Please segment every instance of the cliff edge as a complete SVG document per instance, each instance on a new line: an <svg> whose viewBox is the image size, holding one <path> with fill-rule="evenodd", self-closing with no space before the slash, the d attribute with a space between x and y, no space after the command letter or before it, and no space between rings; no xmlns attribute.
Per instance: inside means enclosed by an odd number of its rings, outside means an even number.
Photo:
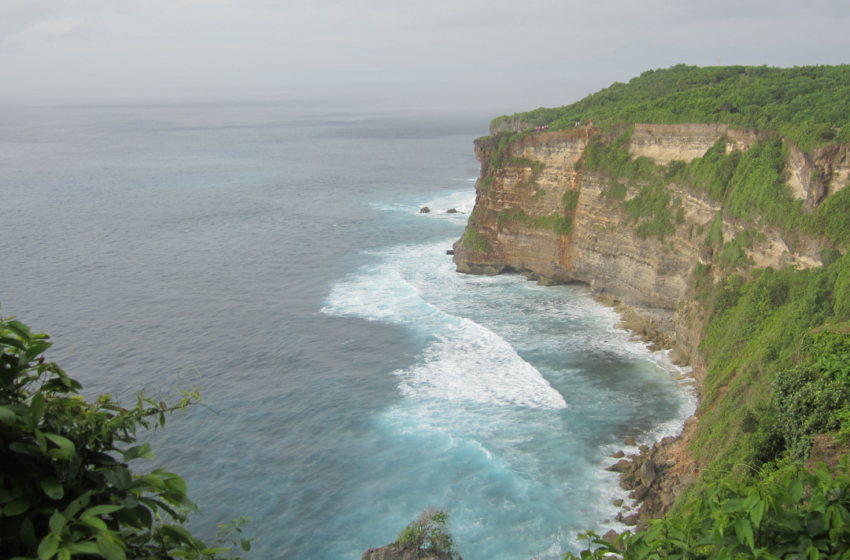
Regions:
<svg viewBox="0 0 850 560"><path fill-rule="evenodd" d="M670 213L669 228L661 235L653 235L639 226L655 217L642 218L629 211L629 201L641 195L648 182L610 175L607 170L587 164L589 145L608 145L622 135L622 131L604 132L589 126L564 131L524 133L511 138L503 134L475 141L475 153L482 169L476 184L476 202L465 234L455 245L454 261L459 272L491 275L514 269L544 284L581 282L606 301L622 306L628 325L661 347L676 348L674 355L679 364L694 363L698 331L684 322L690 282L697 265L710 266L720 248L706 242L706 231L720 228L721 239L732 240L742 231L757 232L758 241L745 249L749 263L759 267L820 267L824 241L816 236L794 235L761 222L742 220L723 213L723 203L700 191L674 181L663 186L669 200L663 209ZM666 125L636 124L620 147L632 160L658 166L682 166L702 157L720 142L726 153L742 153L770 135L754 130L733 130L723 124L686 124ZM789 184L793 196L810 212L829 194L841 189L847 181L850 159L847 145L818 150L811 157L788 145Z"/></svg>

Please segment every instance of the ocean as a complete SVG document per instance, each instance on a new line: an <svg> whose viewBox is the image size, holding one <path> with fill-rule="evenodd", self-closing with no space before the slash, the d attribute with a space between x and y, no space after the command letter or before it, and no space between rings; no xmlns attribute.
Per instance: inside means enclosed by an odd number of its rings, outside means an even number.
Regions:
<svg viewBox="0 0 850 560"><path fill-rule="evenodd" d="M625 497L614 474L603 470L628 435L646 443L677 432L696 404L689 387L670 378L676 367L614 327L617 314L596 302L584 285L542 287L516 274L483 277L458 274L446 252L460 236L473 206L478 169L471 141L486 132L489 113L383 110L350 103L314 102L0 106L0 312L51 334L55 345L47 355L83 384L86 396L108 393L131 404L137 392L176 401L180 389L200 388L204 404L170 418L164 430L141 436L155 447L157 460L135 464L137 472L162 466L183 475L200 510L190 525L199 536L213 538L216 525L243 515L253 518L245 533L256 538L250 558L358 559L368 547L386 545L427 506L445 508L457 548L465 559L554 558L575 547L579 531L616 529L614 499Z"/></svg>

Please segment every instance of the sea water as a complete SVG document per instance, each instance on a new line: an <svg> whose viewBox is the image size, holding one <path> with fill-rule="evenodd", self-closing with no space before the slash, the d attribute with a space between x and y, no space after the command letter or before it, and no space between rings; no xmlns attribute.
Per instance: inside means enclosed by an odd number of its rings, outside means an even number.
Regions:
<svg viewBox="0 0 850 560"><path fill-rule="evenodd" d="M461 234L474 203L475 162L471 140L484 133L489 114L394 112L344 103L288 103L108 105L0 108L0 310L54 336L50 356L85 385L86 394L109 393L130 403L140 389L157 398L176 399L180 388L200 387L204 405L171 418L164 431L143 435L157 449L157 459L136 470L165 466L183 475L200 510L191 528L210 539L215 525L245 514L253 517L246 533L257 538L251 558L356 559L369 547L387 544L427 506L446 509L457 547L467 560L557 556L575 548L579 531L617 528L613 499L626 496L606 467L627 435L645 443L676 432L695 406L692 393L671 378L669 361L613 327L618 316L595 301L583 285L541 287L516 274L487 277L458 274L446 251Z"/></svg>

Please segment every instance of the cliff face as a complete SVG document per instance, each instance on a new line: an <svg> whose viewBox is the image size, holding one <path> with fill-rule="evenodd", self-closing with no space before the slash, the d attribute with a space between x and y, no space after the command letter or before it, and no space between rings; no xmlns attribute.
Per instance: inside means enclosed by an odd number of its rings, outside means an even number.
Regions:
<svg viewBox="0 0 850 560"><path fill-rule="evenodd" d="M487 245L456 242L454 260L460 273L493 274L512 269L545 283L584 282L598 295L632 308L660 344L669 347L676 345L679 362L688 362L696 346L698 329L677 319L686 313L689 279L697 263L710 264L713 250L705 244L706 232L721 209L720 204L675 185L669 186L671 199L681 199L674 233L661 240L652 236L641 238L619 202L603 195L611 179L600 172L589 172L583 164L587 143L601 132L585 128L566 131L535 133L517 139L506 147L500 165L490 161L497 149L499 137L476 141L475 153L481 164L481 174L476 184L477 199L465 236L474 236ZM634 158L645 156L660 164L700 157L721 137L727 137L727 150L746 150L763 135L756 131L730 130L724 125L637 125L625 149ZM791 147L788 158L789 184L794 195L810 210L847 182L850 160L848 146L824 148L809 156ZM755 229L763 234L745 253L756 267L804 267L820 266L821 241L750 223L745 223L723 216L722 233L727 242L744 229ZM562 225L571 221L572 228L550 227L557 217ZM626 201L636 195L634 186L626 193Z"/></svg>

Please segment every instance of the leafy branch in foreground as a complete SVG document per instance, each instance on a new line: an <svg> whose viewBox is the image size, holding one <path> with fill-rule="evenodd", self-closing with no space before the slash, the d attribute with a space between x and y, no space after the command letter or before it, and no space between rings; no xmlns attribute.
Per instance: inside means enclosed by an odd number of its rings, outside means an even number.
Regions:
<svg viewBox="0 0 850 560"><path fill-rule="evenodd" d="M219 539L211 546L196 538L183 527L189 513L198 509L188 497L185 481L177 475L160 468L142 475L131 472L130 461L155 458L148 443L137 445L136 430L163 427L168 414L199 402L198 392L184 392L182 400L175 406L139 394L134 407L127 409L105 394L90 403L78 394L82 385L67 375L55 362L46 362L43 354L51 345L46 334L33 334L27 326L13 319L0 321L0 457L0 558L68 559L82 556L121 560L128 558L165 559L179 558L218 559L230 549L222 546L229 541L248 551L252 539L231 538L234 533L240 534L247 517L220 527Z"/></svg>
<svg viewBox="0 0 850 560"><path fill-rule="evenodd" d="M632 534L626 531L610 544L591 531L579 537L588 542L588 547L577 555L569 552L562 557L566 560L599 560L617 555L626 560L635 560L667 558L671 560L698 559L720 560L761 558L768 560L787 558L798 560L846 560L850 555L850 478L848 474L848 457L844 456L837 468L830 468L821 462L813 473L798 465L789 465L757 479L742 480L726 477L713 484L705 501L696 498L675 515L652 521L648 530Z"/></svg>

